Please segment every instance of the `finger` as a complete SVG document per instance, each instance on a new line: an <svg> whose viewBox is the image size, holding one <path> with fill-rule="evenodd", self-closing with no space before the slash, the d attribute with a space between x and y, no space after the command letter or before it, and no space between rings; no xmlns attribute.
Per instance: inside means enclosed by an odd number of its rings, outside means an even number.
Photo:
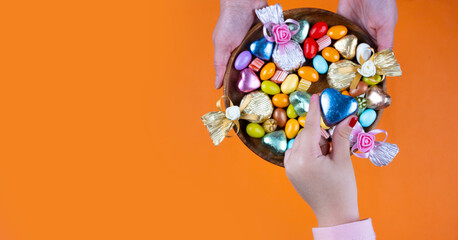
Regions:
<svg viewBox="0 0 458 240"><path fill-rule="evenodd" d="M385 27L387 28L382 28L377 30L376 36L376 40L378 45L378 51L381 51L387 49L391 49L393 48L394 34L394 27Z"/></svg>
<svg viewBox="0 0 458 240"><path fill-rule="evenodd" d="M300 134L296 138L299 144L293 144L293 148L298 147L303 148L307 148L307 151L312 152L316 157L321 155L320 145L321 131L320 133L321 111L319 101L319 95L313 94L309 105L309 109L304 127Z"/></svg>
<svg viewBox="0 0 458 240"><path fill-rule="evenodd" d="M349 138L353 128L355 125L358 119L358 117L354 116L350 116L338 124L336 127L332 137L332 150L331 154L332 159L345 159L347 158L342 158L342 156L349 155L351 153L349 152L350 146L350 142Z"/></svg>
<svg viewBox="0 0 458 240"><path fill-rule="evenodd" d="M215 79L215 88L218 89L222 86L227 64L230 57L231 50L228 48L218 43L215 43L215 44L214 65L216 78Z"/></svg>

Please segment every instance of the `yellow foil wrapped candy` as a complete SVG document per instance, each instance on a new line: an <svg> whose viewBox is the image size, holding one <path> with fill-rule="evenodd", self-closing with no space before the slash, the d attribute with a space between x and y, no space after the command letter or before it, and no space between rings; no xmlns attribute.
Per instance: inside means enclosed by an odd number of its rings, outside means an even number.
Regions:
<svg viewBox="0 0 458 240"><path fill-rule="evenodd" d="M202 116L202 120L210 134L210 136L215 146L217 146L222 142L225 137L233 137L228 135L229 131L235 126L237 127L235 131L238 133L240 128L239 119L244 119L256 123L260 123L269 119L273 111L273 107L269 97L263 92L256 91L249 94L245 95L241 102L240 107L234 106L229 97L224 95L217 101L216 106L219 111L215 112L210 112ZM221 101L225 98L229 100L230 106L223 112L221 105Z"/></svg>
<svg viewBox="0 0 458 240"><path fill-rule="evenodd" d="M330 87L340 91L349 87L353 90L355 88L362 76L372 78L375 74L385 76L401 76L402 72L400 66L397 62L393 52L389 48L373 54L369 60L360 59L362 66L348 60L342 60L331 64L328 71L327 79ZM371 47L372 53L374 51Z"/></svg>

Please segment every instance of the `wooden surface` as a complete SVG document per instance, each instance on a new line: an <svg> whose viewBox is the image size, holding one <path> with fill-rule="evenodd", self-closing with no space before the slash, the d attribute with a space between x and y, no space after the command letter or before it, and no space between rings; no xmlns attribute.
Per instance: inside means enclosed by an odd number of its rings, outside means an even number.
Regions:
<svg viewBox="0 0 458 240"><path fill-rule="evenodd" d="M354 34L358 39L358 43L364 42L376 49L378 48L368 33L357 25L346 18L335 13L326 10L313 8L298 8L284 11L284 20L290 18L296 20L300 20L305 19L310 23L310 27L320 21L325 21L329 27L336 25L345 25L348 29L348 34ZM229 96L235 105L239 104L245 93L238 91L237 84L239 71L234 68L234 62L239 53L245 50L249 49L249 45L263 36L263 23L259 23L252 27L238 48L233 51L230 58L224 78L224 94ZM245 130L248 122L243 120L240 123L241 130L239 131L238 136L247 147L263 159L279 166L283 166L283 155L275 155L261 144L261 139L252 138L248 136ZM308 91L310 93L318 93L329 87L326 78L327 74L320 74L319 81L312 84ZM371 126L364 129L367 131L375 129L381 118L383 110L377 110L377 118ZM305 66L312 66L312 61L307 58ZM386 80L380 84L386 91ZM227 108L229 103L227 100L225 103Z"/></svg>

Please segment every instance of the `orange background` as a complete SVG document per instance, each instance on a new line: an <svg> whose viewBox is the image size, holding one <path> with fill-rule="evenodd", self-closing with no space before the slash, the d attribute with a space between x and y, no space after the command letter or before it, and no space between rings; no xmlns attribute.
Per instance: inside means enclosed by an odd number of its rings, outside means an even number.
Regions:
<svg viewBox="0 0 458 240"><path fill-rule="evenodd" d="M262 160L249 151L237 138L227 139L218 147L214 147L200 119L201 115L215 109L214 104L223 90L214 91L213 50L211 35L219 13L219 2L214 0L196 1L181 0L159 1L3 1L0 8L1 33L0 48L0 238L10 240L49 239L312 239L311 228L317 225L312 211L288 182L283 169ZM454 1L398 1L399 19L395 35L394 50L403 70L403 77L388 79L389 92L393 98L393 104L384 114L379 127L390 132L389 141L399 145L401 152L388 167L378 168L365 159L353 158L359 192L360 214L362 218L372 217L378 239L458 239L457 154L457 75L458 3ZM284 8L315 7L336 11L338 1L281 1Z"/></svg>

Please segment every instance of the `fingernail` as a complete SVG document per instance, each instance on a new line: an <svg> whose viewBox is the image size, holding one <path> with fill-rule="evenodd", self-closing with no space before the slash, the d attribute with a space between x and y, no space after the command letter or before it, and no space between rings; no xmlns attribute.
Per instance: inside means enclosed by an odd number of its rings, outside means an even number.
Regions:
<svg viewBox="0 0 458 240"><path fill-rule="evenodd" d="M216 76L215 81L215 89L218 89L218 76Z"/></svg>
<svg viewBox="0 0 458 240"><path fill-rule="evenodd" d="M359 117L355 116L350 120L349 125L352 129L356 124L357 120L358 122L358 118Z"/></svg>
<svg viewBox="0 0 458 240"><path fill-rule="evenodd" d="M316 94L313 94L311 98L311 102L312 101L316 98Z"/></svg>

